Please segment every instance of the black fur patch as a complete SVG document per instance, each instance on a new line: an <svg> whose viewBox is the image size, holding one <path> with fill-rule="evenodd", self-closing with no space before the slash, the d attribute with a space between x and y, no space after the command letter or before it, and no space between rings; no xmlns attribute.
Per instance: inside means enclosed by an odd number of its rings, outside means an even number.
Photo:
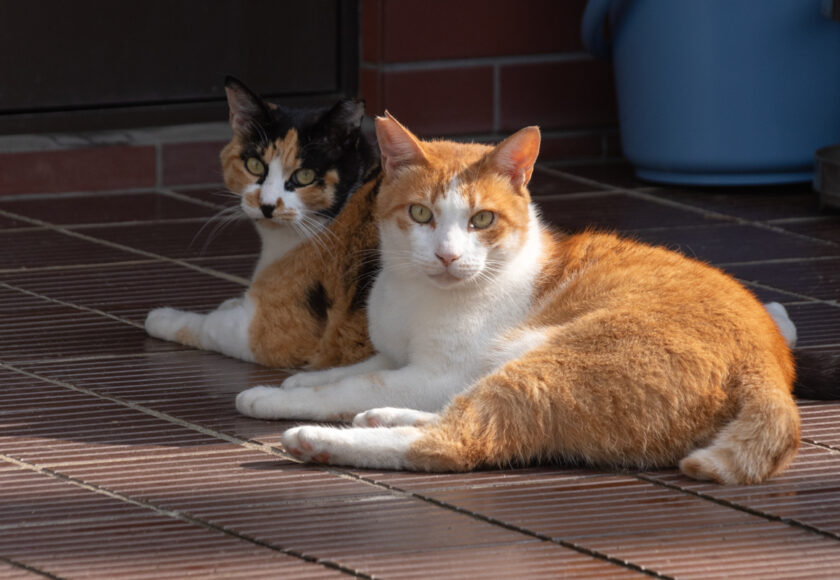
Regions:
<svg viewBox="0 0 840 580"><path fill-rule="evenodd" d="M797 375L794 385L793 394L798 398L820 400L840 400L840 353L828 351L793 349Z"/></svg>
<svg viewBox="0 0 840 580"><path fill-rule="evenodd" d="M371 253L371 255L361 263L355 278L352 282L355 286L354 292L350 304L350 311L357 311L366 307L369 294L373 284L381 268L379 253Z"/></svg>
<svg viewBox="0 0 840 580"><path fill-rule="evenodd" d="M255 152L261 152L272 142L283 139L293 127L297 133L301 166L315 171L317 183L323 184L324 177L330 170L336 170L339 180L335 186L333 206L317 212L321 217L333 219L345 205L348 198L361 184L364 176L379 163L379 152L374 142L361 129L365 102L355 99L342 98L333 107L303 109L293 109L280 106L272 108L260 97L235 78L227 77L226 86L235 100L246 123L241 137L244 145L243 161ZM260 184L266 179L266 173L260 177Z"/></svg>
<svg viewBox="0 0 840 580"><path fill-rule="evenodd" d="M329 298L325 289L322 283L318 281L306 291L306 302L309 309L315 318L322 322L326 322L329 310L332 306L332 302Z"/></svg>

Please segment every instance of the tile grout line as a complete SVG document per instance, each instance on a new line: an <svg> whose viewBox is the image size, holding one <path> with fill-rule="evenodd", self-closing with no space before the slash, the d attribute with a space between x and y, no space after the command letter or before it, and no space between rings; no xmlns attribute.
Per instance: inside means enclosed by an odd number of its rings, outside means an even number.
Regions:
<svg viewBox="0 0 840 580"><path fill-rule="evenodd" d="M551 167L542 167L549 173L586 185L602 187L606 187L615 192L621 192L637 198L707 216L734 222L741 225L749 225L759 228L796 237L823 245L837 248L840 244L776 227L767 222L762 222L718 212L653 195L643 190L617 186L601 182Z"/></svg>
<svg viewBox="0 0 840 580"><path fill-rule="evenodd" d="M463 509L415 492L410 492L391 485L375 481L345 470L330 466L322 466L314 465L313 468L341 478L362 482L373 487L395 493L404 497L412 497L426 503L478 520L561 546L619 566L636 570L658 578L670 578L670 577L647 569L641 566L565 540L554 538L489 517L478 513ZM300 462L276 447L263 443L243 439L210 429L136 403L101 393L63 381L49 378L18 368L12 364L0 362L0 367L74 391L108 401L226 442L238 445L246 449L263 453L299 464ZM104 492L119 494L102 486ZM33 465L33 469L42 470L48 469ZM73 479L56 472L58 477ZM0 458L6 457L0 453Z"/></svg>
<svg viewBox="0 0 840 580"><path fill-rule="evenodd" d="M120 322L127 324L145 331L145 326L135 322L111 314L98 309L76 304L53 298L33 292L5 282L0 282L0 287L21 293L47 301L51 303L60 305L91 313L97 314L111 319Z"/></svg>
<svg viewBox="0 0 840 580"><path fill-rule="evenodd" d="M317 469L340 477L363 482L372 486L416 498L420 500L473 518L577 551L624 567L628 567L656 577L668 577L640 566L558 538L554 538L483 515L416 492L411 492L383 482L379 482L340 468L314 465ZM297 463L301 463L275 446L255 441L246 440L195 424L147 407L65 382L41 376L6 363L0 363L0 368L4 368L66 388L115 403L198 432L239 445L247 449L264 453ZM821 530L792 518L784 518L732 502L720 504L726 500L719 500L714 497L673 486L673 489L712 503L717 503L738 511L769 521L782 523L794 528L801 529L834 539L840 539L840 535ZM668 487L664 482L648 482ZM631 476L642 478L639 473Z"/></svg>
<svg viewBox="0 0 840 580"><path fill-rule="evenodd" d="M0 215L42 226L50 230L86 241L152 259L182 266L204 274L209 275L248 287L251 281L237 276L201 267L185 261L164 256L94 237L43 221L16 214L0 209Z"/></svg>
<svg viewBox="0 0 840 580"><path fill-rule="evenodd" d="M53 580L64 580L64 578L56 575L23 563L6 556L0 555L0 561L9 565L15 568L21 569Z"/></svg>
<svg viewBox="0 0 840 580"><path fill-rule="evenodd" d="M130 496L99 485L91 484L66 474L0 453L0 460L60 481L76 487L151 511L161 516L191 524L242 541L288 555L306 562L342 572L356 577L369 578L373 577L333 561L309 555L304 552L276 545L242 533L215 524L211 522L188 514L179 510L165 508L148 501L137 499Z"/></svg>

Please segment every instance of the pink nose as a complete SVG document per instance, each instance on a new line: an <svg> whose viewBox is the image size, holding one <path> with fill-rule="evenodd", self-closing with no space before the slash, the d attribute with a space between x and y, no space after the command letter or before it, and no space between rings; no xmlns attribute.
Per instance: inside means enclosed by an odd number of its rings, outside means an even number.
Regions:
<svg viewBox="0 0 840 580"><path fill-rule="evenodd" d="M461 255L457 255L453 253L445 253L441 252L441 253L436 252L435 254L438 259L447 267L455 261L459 259Z"/></svg>

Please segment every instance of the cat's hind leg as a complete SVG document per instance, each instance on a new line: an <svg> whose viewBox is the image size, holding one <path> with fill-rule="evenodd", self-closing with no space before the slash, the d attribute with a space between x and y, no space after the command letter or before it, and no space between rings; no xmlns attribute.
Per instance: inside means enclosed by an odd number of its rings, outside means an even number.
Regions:
<svg viewBox="0 0 840 580"><path fill-rule="evenodd" d="M247 295L239 299L232 299L225 302L217 309L207 314L202 314L165 307L150 311L145 321L145 329L150 336L206 350L210 350L250 362L255 362L255 357L250 347L249 330L255 311L254 303Z"/></svg>

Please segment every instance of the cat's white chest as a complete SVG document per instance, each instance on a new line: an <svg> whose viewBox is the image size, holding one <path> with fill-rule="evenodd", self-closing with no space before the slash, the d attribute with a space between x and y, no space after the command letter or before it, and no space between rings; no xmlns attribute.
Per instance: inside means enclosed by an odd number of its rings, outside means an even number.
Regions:
<svg viewBox="0 0 840 580"><path fill-rule="evenodd" d="M256 229L260 236L262 245L260 255L256 265L252 279L256 278L264 268L278 260L301 243L305 239L291 227L274 225L270 226L266 226L256 222Z"/></svg>
<svg viewBox="0 0 840 580"><path fill-rule="evenodd" d="M369 308L371 339L376 349L400 365L414 363L423 365L458 365L466 375L472 375L484 366L485 353L492 348L499 336L522 321L527 314L530 303L528 291L514 297L505 292L487 296L461 295L456 292L440 291L427 285L404 285L391 280L386 273L379 278L372 291Z"/></svg>

